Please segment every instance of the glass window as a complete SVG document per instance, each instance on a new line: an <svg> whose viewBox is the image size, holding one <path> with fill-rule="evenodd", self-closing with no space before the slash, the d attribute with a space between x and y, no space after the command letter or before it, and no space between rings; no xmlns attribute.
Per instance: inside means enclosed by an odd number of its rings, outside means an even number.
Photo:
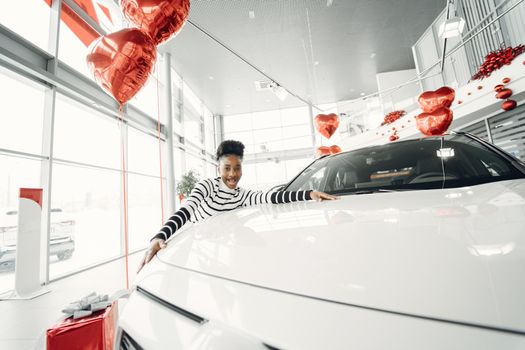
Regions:
<svg viewBox="0 0 525 350"><path fill-rule="evenodd" d="M184 82L183 82L184 104L191 108L200 115L201 111L201 101L199 98L189 86Z"/></svg>
<svg viewBox="0 0 525 350"><path fill-rule="evenodd" d="M281 111L282 115L282 126L288 126L304 124L309 126L309 121L310 117L307 107L301 107L297 108L284 109Z"/></svg>
<svg viewBox="0 0 525 350"><path fill-rule="evenodd" d="M515 110L503 113L500 115L490 118L489 122L493 143L518 159L525 160L525 108L516 108Z"/></svg>
<svg viewBox="0 0 525 350"><path fill-rule="evenodd" d="M54 149L54 156L57 158L108 167L118 169L121 167L121 142L118 121L111 118L57 93L55 118Z"/></svg>
<svg viewBox="0 0 525 350"><path fill-rule="evenodd" d="M128 128L128 166L126 170L154 176L160 176L159 142L158 138L139 131L132 128ZM161 140L162 146L163 165L165 165L165 155L164 142ZM163 175L165 175L165 169L163 169Z"/></svg>
<svg viewBox="0 0 525 350"><path fill-rule="evenodd" d="M158 115L161 109L160 102L161 104L161 94L163 90L163 84L157 81L157 78L153 73L149 78L146 83L132 99L130 100L130 104L141 110L141 111L145 113L151 118L158 121ZM161 115L161 123L164 122L164 118Z"/></svg>
<svg viewBox="0 0 525 350"><path fill-rule="evenodd" d="M16 241L18 218L17 214L20 188L40 188L40 171L41 161L6 156L0 154L0 190L0 293L14 289L14 273L16 250Z"/></svg>
<svg viewBox="0 0 525 350"><path fill-rule="evenodd" d="M51 221L62 223L57 227L56 238L57 246L50 250L51 259L50 274L51 278L118 256L121 251L120 229L121 175L116 171L99 170L90 168L55 164L53 170L53 177L51 206L61 211L51 212Z"/></svg>
<svg viewBox="0 0 525 350"><path fill-rule="evenodd" d="M485 125L485 121L483 120L481 121L476 123L468 126L461 129L461 131L470 133L471 134L481 138L487 141L489 141L488 136L487 129Z"/></svg>
<svg viewBox="0 0 525 350"><path fill-rule="evenodd" d="M246 131L252 129L252 119L250 114L240 114L236 115L224 116L223 120L224 126L224 133L231 133L241 131Z"/></svg>
<svg viewBox="0 0 525 350"><path fill-rule="evenodd" d="M281 110L275 110L273 111L269 111L254 113L252 115L252 124L254 130L272 128L280 128L282 124L281 121Z"/></svg>
<svg viewBox="0 0 525 350"><path fill-rule="evenodd" d="M25 39L29 41L44 50L48 50L50 15L50 6L51 0L18 0L16 1L3 1L0 13L0 23L4 26L15 32Z"/></svg>
<svg viewBox="0 0 525 350"><path fill-rule="evenodd" d="M319 159L301 173L287 189L292 190L308 188L334 193L341 193L400 190L448 188L467 186L508 179L525 178L525 176L506 159L478 141L464 135L450 135L443 137L436 137L398 142L393 144L369 147ZM320 184L316 179L317 172L323 172Z"/></svg>
<svg viewBox="0 0 525 350"><path fill-rule="evenodd" d="M152 177L133 174L129 174L128 179L128 221L129 251L131 252L148 246L151 238L155 235L164 224L162 215L160 193L160 179ZM164 221L172 214L164 212ZM164 196L166 196L166 184L164 181Z"/></svg>
<svg viewBox="0 0 525 350"><path fill-rule="evenodd" d="M8 149L35 154L41 154L43 121L45 97L45 88L22 77L14 73L8 71L0 67L0 94L2 101L2 113L0 119L0 148Z"/></svg>

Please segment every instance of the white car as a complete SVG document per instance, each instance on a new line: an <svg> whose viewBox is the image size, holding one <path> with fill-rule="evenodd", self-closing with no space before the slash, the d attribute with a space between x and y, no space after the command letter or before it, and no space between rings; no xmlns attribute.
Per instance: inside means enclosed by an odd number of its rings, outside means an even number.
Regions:
<svg viewBox="0 0 525 350"><path fill-rule="evenodd" d="M340 200L320 202L315 201L248 207L217 215L199 224L185 226L138 276L134 290L120 317L116 349L400 349L525 349L525 164L488 143L466 134L455 133L445 136L403 141L351 151L317 159L286 186L285 190L314 189L340 195Z"/></svg>

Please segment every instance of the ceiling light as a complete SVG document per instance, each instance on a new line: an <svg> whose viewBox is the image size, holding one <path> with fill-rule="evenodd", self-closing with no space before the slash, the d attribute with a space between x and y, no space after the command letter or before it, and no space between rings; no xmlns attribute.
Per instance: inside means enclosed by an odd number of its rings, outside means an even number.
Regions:
<svg viewBox="0 0 525 350"><path fill-rule="evenodd" d="M214 80L214 77L213 76L209 76L209 80Z"/></svg>
<svg viewBox="0 0 525 350"><path fill-rule="evenodd" d="M465 24L465 20L460 17L453 17L446 20L440 25L439 30L439 34L441 38L447 38L459 36L463 32Z"/></svg>
<svg viewBox="0 0 525 350"><path fill-rule="evenodd" d="M375 58L376 54L377 53L372 53L370 56L371 59Z"/></svg>
<svg viewBox="0 0 525 350"><path fill-rule="evenodd" d="M230 108L232 106L230 104L226 104L225 106L226 108Z"/></svg>
<svg viewBox="0 0 525 350"><path fill-rule="evenodd" d="M315 61L314 64L315 66L319 65L319 61Z"/></svg>
<svg viewBox="0 0 525 350"><path fill-rule="evenodd" d="M253 10L249 11L249 17L250 19L254 19L255 18L255 14Z"/></svg>
<svg viewBox="0 0 525 350"><path fill-rule="evenodd" d="M327 5L325 6L329 7L333 4L333 0L327 0Z"/></svg>
<svg viewBox="0 0 525 350"><path fill-rule="evenodd" d="M281 86L280 87L277 83L276 86L272 87L272 90L275 95L282 101L284 101L288 95L289 94L287 90Z"/></svg>
<svg viewBox="0 0 525 350"><path fill-rule="evenodd" d="M360 96L364 96L365 94L366 93L362 92L361 91Z"/></svg>

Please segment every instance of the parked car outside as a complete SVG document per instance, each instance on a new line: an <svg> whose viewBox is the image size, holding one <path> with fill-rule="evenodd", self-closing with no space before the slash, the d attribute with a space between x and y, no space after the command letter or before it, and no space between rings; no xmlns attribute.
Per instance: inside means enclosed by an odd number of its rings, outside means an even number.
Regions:
<svg viewBox="0 0 525 350"><path fill-rule="evenodd" d="M49 252L50 256L55 256L60 260L70 259L75 249L75 221L71 218L60 208L53 208L51 211L50 238ZM14 269L16 256L16 251L18 216L18 212L16 208L4 208L0 213L0 269L5 270L10 270Z"/></svg>
<svg viewBox="0 0 525 350"><path fill-rule="evenodd" d="M525 348L525 213L525 164L485 141L464 133L454 133L445 136L407 140L350 151L317 159L285 186L285 190L314 189L341 196L335 201L294 203L248 207L220 214L200 223L183 227L138 275L133 292L120 317L116 345L117 349L472 349L518 349Z"/></svg>

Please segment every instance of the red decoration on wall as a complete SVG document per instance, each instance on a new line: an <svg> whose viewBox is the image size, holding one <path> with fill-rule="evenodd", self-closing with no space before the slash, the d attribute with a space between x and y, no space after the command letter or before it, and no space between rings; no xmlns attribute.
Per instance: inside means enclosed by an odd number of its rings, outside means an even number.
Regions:
<svg viewBox="0 0 525 350"><path fill-rule="evenodd" d="M509 111L513 109L517 106L517 104L515 100L508 99L502 103L501 108L506 111Z"/></svg>
<svg viewBox="0 0 525 350"><path fill-rule="evenodd" d="M510 78L506 77L505 78L504 77L502 81L504 84L508 84L511 80Z"/></svg>
<svg viewBox="0 0 525 350"><path fill-rule="evenodd" d="M501 99L506 99L512 96L513 92L511 89L505 88L503 89L502 89L496 94L496 98Z"/></svg>
<svg viewBox="0 0 525 350"><path fill-rule="evenodd" d="M499 84L495 86L494 89L497 93L498 92L505 87L504 86L503 84Z"/></svg>
<svg viewBox="0 0 525 350"><path fill-rule="evenodd" d="M449 87L445 86L433 91L428 91L424 92L419 96L418 101L420 105L424 112L430 113L442 107L450 107L455 97L455 90Z"/></svg>
<svg viewBox="0 0 525 350"><path fill-rule="evenodd" d="M441 135L446 132L451 123L453 119L453 113L449 108L445 107L441 107L430 113L423 113L419 114L416 118L416 125L419 130L425 135L429 136L436 135Z"/></svg>
<svg viewBox="0 0 525 350"><path fill-rule="evenodd" d="M406 114L406 111L402 110L396 110L398 111L393 111L385 115L384 120L381 124L381 126L393 123L394 122L399 119Z"/></svg>
<svg viewBox="0 0 525 350"><path fill-rule="evenodd" d="M477 73L472 76L471 80L476 80L485 78L491 75L493 71L500 69L504 65L510 65L513 59L525 51L525 45L519 45L515 47L510 47L502 48L498 50L490 52L485 58L485 60L480 67Z"/></svg>
<svg viewBox="0 0 525 350"><path fill-rule="evenodd" d="M395 141L399 139L399 136L396 134L391 135L389 137L389 141L391 142Z"/></svg>
<svg viewBox="0 0 525 350"><path fill-rule="evenodd" d="M129 28L110 34L101 37L92 43L89 49L89 53L86 59L89 67L96 81L101 87L112 95L121 105L125 103L130 99L140 90L147 80L153 68L156 57L156 48L149 36L140 30L135 28Z"/></svg>
<svg viewBox="0 0 525 350"><path fill-rule="evenodd" d="M324 137L329 138L332 136L337 129L339 124L339 119L338 114L332 113L327 115L323 114L317 115L314 119L314 123L316 128Z"/></svg>
<svg viewBox="0 0 525 350"><path fill-rule="evenodd" d="M336 154L342 152L342 150L339 146L335 145L333 145L329 147L331 155L332 154Z"/></svg>
<svg viewBox="0 0 525 350"><path fill-rule="evenodd" d="M148 34L156 45L167 40L173 35L179 32L182 27L185 23L189 14L190 6L190 0L121 0L120 3L124 16L131 22Z"/></svg>
<svg viewBox="0 0 525 350"><path fill-rule="evenodd" d="M478 91L479 90L483 89L483 86L479 85L480 86L477 86Z"/></svg>

